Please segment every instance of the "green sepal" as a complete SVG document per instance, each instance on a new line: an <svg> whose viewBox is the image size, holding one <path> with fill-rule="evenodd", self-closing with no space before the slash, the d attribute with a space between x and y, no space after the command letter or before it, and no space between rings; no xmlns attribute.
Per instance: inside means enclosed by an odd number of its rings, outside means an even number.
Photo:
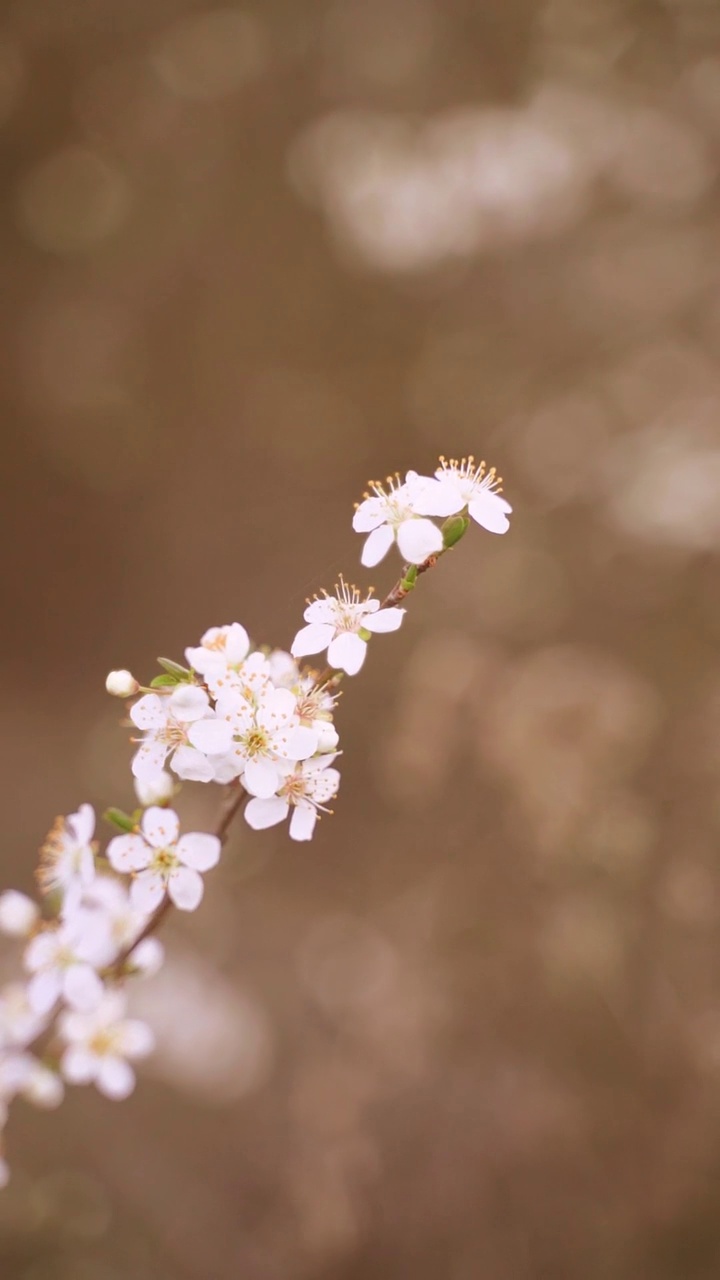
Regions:
<svg viewBox="0 0 720 1280"><path fill-rule="evenodd" d="M137 824L137 819L116 808L110 807L102 815L104 820L125 833L132 833L136 830Z"/></svg>
<svg viewBox="0 0 720 1280"><path fill-rule="evenodd" d="M170 659L159 657L157 660L159 664L167 673L176 677L177 681L182 682L192 680L193 673L191 669L186 668Z"/></svg>
<svg viewBox="0 0 720 1280"><path fill-rule="evenodd" d="M161 674L153 678L150 682L150 688L160 688L175 687L181 682L177 676L169 674Z"/></svg>
<svg viewBox="0 0 720 1280"><path fill-rule="evenodd" d="M443 535L443 541L445 549L449 549L457 544L465 534L469 526L470 522L469 517L459 514L450 516L446 519L441 527L441 531Z"/></svg>
<svg viewBox="0 0 720 1280"><path fill-rule="evenodd" d="M366 642L370 640L372 633L368 630L366 628L360 627L358 634L361 639Z"/></svg>

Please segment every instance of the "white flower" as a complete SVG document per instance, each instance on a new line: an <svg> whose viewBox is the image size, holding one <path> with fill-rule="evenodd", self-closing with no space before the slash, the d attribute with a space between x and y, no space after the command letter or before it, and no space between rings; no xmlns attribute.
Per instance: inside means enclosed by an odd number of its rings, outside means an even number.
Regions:
<svg viewBox="0 0 720 1280"><path fill-rule="evenodd" d="M32 1010L41 1015L49 1012L60 997L78 1010L89 1010L98 1003L103 993L103 984L97 970L110 963L114 956L114 949L108 924L103 914L78 907L58 927L45 930L31 940L24 953L25 967L32 975L27 987L28 1001Z"/></svg>
<svg viewBox="0 0 720 1280"><path fill-rule="evenodd" d="M424 479L411 470L403 483L399 478L387 477L387 489L379 482L370 482L370 491L354 512L353 525L354 531L369 534L364 544L361 561L364 566L372 567L382 560L395 539L405 560L411 563L420 564L443 549L443 537L439 528L418 510L415 499L420 490L418 483Z"/></svg>
<svg viewBox="0 0 720 1280"><path fill-rule="evenodd" d="M36 903L26 895L14 890L8 890L0 894L0 931L8 936L17 937L28 936L34 927L39 917L39 909Z"/></svg>
<svg viewBox="0 0 720 1280"><path fill-rule="evenodd" d="M400 608L381 609L380 602L370 596L361 601L358 589L354 587L350 589L342 579L333 598L326 594L324 598L313 600L303 614L308 625L298 632L292 644L292 654L297 658L327 650L328 665L343 670L350 675L356 674L363 665L367 650L367 642L359 633L363 630L371 632L392 632L400 627L405 610Z"/></svg>
<svg viewBox="0 0 720 1280"><path fill-rule="evenodd" d="M128 1060L146 1057L154 1049L154 1035L145 1022L125 1017L125 998L120 992L108 992L96 1010L89 1014L63 1013L58 1020L58 1029L67 1046L61 1060L61 1071L66 1081L76 1084L94 1083L100 1092L112 1099L123 1099L131 1093L135 1084L135 1074Z"/></svg>
<svg viewBox="0 0 720 1280"><path fill-rule="evenodd" d="M106 690L113 696L121 698L128 698L137 693L139 686L138 682L129 671L122 669L123 670L111 671L106 678Z"/></svg>
<svg viewBox="0 0 720 1280"><path fill-rule="evenodd" d="M232 752L236 762L236 776L241 774L243 784L250 795L270 797L274 794L280 782L279 761L307 759L316 752L318 737L312 728L298 724L297 700L290 690L275 688L267 677L264 684L254 691L252 698L245 697L237 690L229 690L218 699L217 711L231 728L233 736Z"/></svg>
<svg viewBox="0 0 720 1280"><path fill-rule="evenodd" d="M63 1085L59 1077L30 1053L22 1052L4 1053L0 1051L0 1120L4 1120L7 1110L7 1105L18 1093L36 1106L46 1109L53 1109L63 1100Z"/></svg>
<svg viewBox="0 0 720 1280"><path fill-rule="evenodd" d="M159 906L167 892L174 905L182 910L194 910L202 900L204 886L200 872L205 872L216 865L220 858L221 842L216 836L203 833L187 833L179 839L179 819L174 810L150 806L143 815L140 833L119 836L110 841L107 850L108 861L116 871L135 873L130 892L131 904L139 911L150 914Z"/></svg>
<svg viewBox="0 0 720 1280"><path fill-rule="evenodd" d="M214 769L207 755L222 755L230 747L230 737L226 727L212 715L208 694L196 685L181 684L168 695L147 694L130 709L130 719L146 733L132 761L132 775L144 782L152 781L161 774L167 757L172 753L171 767L181 778L198 781L213 781Z"/></svg>
<svg viewBox="0 0 720 1280"><path fill-rule="evenodd" d="M435 480L426 480L418 488L416 499L417 509L427 514L446 517L458 513L467 507L469 516L488 531L501 534L509 528L508 514L512 512L512 507L500 494L501 478L497 476L495 468L486 469L485 461L476 465L474 457L458 460L440 458L441 466L435 471Z"/></svg>
<svg viewBox="0 0 720 1280"><path fill-rule="evenodd" d="M104 913L116 954L124 953L142 932L149 920L149 913L137 909L125 884L114 877L103 875L97 877L83 901L86 907ZM158 971L164 959L164 949L159 940L153 937L147 937L133 950L129 961L133 968L145 974L151 974Z"/></svg>
<svg viewBox="0 0 720 1280"><path fill-rule="evenodd" d="M85 888L91 883L95 874L94 850L92 840L95 827L95 815L92 806L83 803L77 812L66 817L57 818L40 852L40 864L37 875L42 892L46 894L57 891L61 892L64 907L70 907L79 901Z"/></svg>
<svg viewBox="0 0 720 1280"><path fill-rule="evenodd" d="M9 983L0 992L0 1049L11 1046L15 1048L26 1046L42 1032L47 1024L47 1018L37 1013L31 1008L26 987L20 983Z"/></svg>
<svg viewBox="0 0 720 1280"><path fill-rule="evenodd" d="M237 671L248 655L250 648L250 641L247 631L238 622L233 624L210 628L203 634L199 647L185 649L186 659L192 668L205 677L215 678L230 670Z"/></svg>
<svg viewBox="0 0 720 1280"><path fill-rule="evenodd" d="M134 778L133 782L136 795L139 802L143 807L162 804L170 800L174 796L176 784L171 774L167 770L163 770L151 779Z"/></svg>
<svg viewBox="0 0 720 1280"><path fill-rule="evenodd" d="M331 767L336 756L325 756L291 765L286 763L279 766L284 776L277 794L269 798L252 798L245 807L245 818L252 829L261 830L285 820L292 806L293 811L289 831L291 838L298 841L309 840L312 836L319 809L325 810L328 801L337 794L340 780L339 771Z"/></svg>

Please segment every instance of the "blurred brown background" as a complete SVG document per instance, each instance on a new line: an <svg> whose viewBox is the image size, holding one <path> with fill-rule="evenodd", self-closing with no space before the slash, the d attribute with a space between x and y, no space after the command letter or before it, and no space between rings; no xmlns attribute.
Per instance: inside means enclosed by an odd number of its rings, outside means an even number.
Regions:
<svg viewBox="0 0 720 1280"><path fill-rule="evenodd" d="M53 1115L16 1107L8 1133L15 1180L0 1201L0 1272L5 1280L364 1280L375 1275L417 1280L711 1280L720 1270L720 1010L718 1006L720 367L718 168L720 141L720 9L714 0L280 0L222 8L186 0L8 0L0 24L0 78L4 534L2 601L3 883L29 888L37 848L54 816L82 803L130 805L128 736L102 684L111 666L150 678L156 653L177 657L210 625L242 620L258 641L290 644L307 595L345 574L389 586L397 558L365 575L349 519L369 475L433 466L437 453L474 452L499 465L516 515L504 540L477 531L421 585L400 635L376 640L363 676L347 683L338 718L344 746L342 795L311 846L294 847L283 832L237 832L197 914L167 927L168 968L136 995L162 1040L134 1098L119 1106L77 1089ZM220 795L188 785L179 806L187 824L210 823ZM17 959L9 944L0 955L8 977Z"/></svg>

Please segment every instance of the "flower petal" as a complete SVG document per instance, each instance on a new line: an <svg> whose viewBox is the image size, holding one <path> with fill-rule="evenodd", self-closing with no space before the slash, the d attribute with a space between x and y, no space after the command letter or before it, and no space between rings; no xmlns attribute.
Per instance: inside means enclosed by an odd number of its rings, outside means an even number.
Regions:
<svg viewBox="0 0 720 1280"><path fill-rule="evenodd" d="M177 813L171 809L158 806L151 806L145 810L141 825L143 834L147 842L154 848L163 848L174 845L177 841L180 823ZM146 861L141 865L148 865Z"/></svg>
<svg viewBox="0 0 720 1280"><path fill-rule="evenodd" d="M159 729L165 725L167 718L166 710L162 700L157 694L148 694L139 699L130 709L130 719L137 727L143 730Z"/></svg>
<svg viewBox="0 0 720 1280"><path fill-rule="evenodd" d="M212 717L199 720L192 724L188 731L188 738L193 747L208 755L221 755L229 751L232 744L233 737L231 725L225 720Z"/></svg>
<svg viewBox="0 0 720 1280"><path fill-rule="evenodd" d="M245 807L245 818L248 824L255 830L266 829L283 821L287 816L289 805L288 801L277 795L266 799L252 798Z"/></svg>
<svg viewBox="0 0 720 1280"><path fill-rule="evenodd" d="M203 897L204 887L202 878L196 871L186 867L176 867L170 874L168 881L168 893L175 906L181 910L191 911L197 908Z"/></svg>
<svg viewBox="0 0 720 1280"><path fill-rule="evenodd" d="M333 640L328 649L328 661L331 666L345 671L349 675L354 675L362 668L367 652L367 643L358 634L350 632L343 632Z"/></svg>
<svg viewBox="0 0 720 1280"><path fill-rule="evenodd" d="M178 720L184 722L194 721L203 717L207 712L209 705L209 699L207 693L202 689L194 685L182 684L177 687L170 696L169 701L170 712Z"/></svg>
<svg viewBox="0 0 720 1280"><path fill-rule="evenodd" d="M86 803L81 805L78 811L67 818L66 823L71 829L76 841L80 845L85 845L89 843L94 833L95 825L95 816L93 807Z"/></svg>
<svg viewBox="0 0 720 1280"><path fill-rule="evenodd" d="M142 781L150 781L157 778L162 774L168 751L167 746L154 739L149 739L142 742L134 756L131 765L133 776Z"/></svg>
<svg viewBox="0 0 720 1280"><path fill-rule="evenodd" d="M184 865L198 871L206 871L215 866L219 861L221 850L221 843L217 836L205 833L186 833L178 842L176 851L179 859Z"/></svg>
<svg viewBox="0 0 720 1280"><path fill-rule="evenodd" d="M394 537L392 529L386 524L382 524L371 532L365 542L361 556L361 563L366 567L374 567L383 559L392 544Z"/></svg>
<svg viewBox="0 0 720 1280"><path fill-rule="evenodd" d="M128 1019L121 1023L119 1041L123 1055L130 1058L142 1058L152 1053L155 1047L155 1036L152 1030L145 1022L135 1019Z"/></svg>
<svg viewBox="0 0 720 1280"><path fill-rule="evenodd" d="M443 546L443 536L439 528L428 519L422 518L405 520L399 527L397 533L398 543L402 556L411 563L421 564L430 556L442 550Z"/></svg>
<svg viewBox="0 0 720 1280"><path fill-rule="evenodd" d="M352 526L355 532L372 532L387 519L387 503L382 499L376 496L371 496L359 504L353 516Z"/></svg>
<svg viewBox="0 0 720 1280"><path fill-rule="evenodd" d="M122 1100L131 1094L135 1086L135 1074L132 1068L124 1059L114 1056L106 1056L99 1061L96 1073L95 1082L99 1091L109 1098L116 1100Z"/></svg>
<svg viewBox="0 0 720 1280"><path fill-rule="evenodd" d="M42 1015L49 1013L58 998L60 993L61 981L60 972L56 969L49 969L35 974L27 986L27 1000L32 1012Z"/></svg>
<svg viewBox="0 0 720 1280"><path fill-rule="evenodd" d="M148 870L140 873L133 881L130 888L130 898L131 904L136 910L149 915L159 906L165 895L165 882L162 876L157 872Z"/></svg>
<svg viewBox="0 0 720 1280"><path fill-rule="evenodd" d="M280 779L277 770L270 762L262 760L249 760L246 765L243 776L243 783L246 789L251 795L263 798L268 798L274 794L278 787Z"/></svg>
<svg viewBox="0 0 720 1280"><path fill-rule="evenodd" d="M151 855L149 848L141 836L136 834L126 834L111 839L107 847L106 855L113 869L122 873L139 870L147 866Z"/></svg>
<svg viewBox="0 0 720 1280"><path fill-rule="evenodd" d="M363 619L363 626L372 633L386 633L395 631L400 627L405 612L404 608L390 607Z"/></svg>
<svg viewBox="0 0 720 1280"><path fill-rule="evenodd" d="M282 735L282 744L275 743L278 753L286 759L294 761L304 760L315 754L318 744L318 735L314 730L304 726L296 726Z"/></svg>
<svg viewBox="0 0 720 1280"><path fill-rule="evenodd" d="M86 1012L95 1008L102 999L104 991L103 983L96 971L87 964L75 964L66 970L62 982L62 992L65 999L71 1007L81 1012Z"/></svg>
<svg viewBox="0 0 720 1280"><path fill-rule="evenodd" d="M188 746L181 746L175 752L171 761L171 767L177 776L185 780L204 782L211 782L215 776L213 766L205 755L194 747Z"/></svg>
<svg viewBox="0 0 720 1280"><path fill-rule="evenodd" d="M66 1049L62 1057L60 1065L63 1076L69 1083L78 1084L88 1084L94 1080L98 1069L98 1060L96 1055L82 1045L73 1045Z"/></svg>
<svg viewBox="0 0 720 1280"><path fill-rule="evenodd" d="M296 841L306 841L312 838L317 818L317 813L313 805L299 803L294 809L289 828L290 837Z"/></svg>
<svg viewBox="0 0 720 1280"><path fill-rule="evenodd" d="M319 653L327 648L335 633L335 627L330 623L312 622L298 631L291 645L291 652L294 657L301 657L306 655Z"/></svg>
<svg viewBox="0 0 720 1280"><path fill-rule="evenodd" d="M445 517L458 512L465 506L465 501L457 486L442 479L416 476L409 486L410 499L413 509L418 515L425 516Z"/></svg>
<svg viewBox="0 0 720 1280"><path fill-rule="evenodd" d="M498 534L505 533L509 528L509 521L506 514L512 512L512 507L498 495L488 491L481 492L470 503L468 508L470 516L486 530Z"/></svg>

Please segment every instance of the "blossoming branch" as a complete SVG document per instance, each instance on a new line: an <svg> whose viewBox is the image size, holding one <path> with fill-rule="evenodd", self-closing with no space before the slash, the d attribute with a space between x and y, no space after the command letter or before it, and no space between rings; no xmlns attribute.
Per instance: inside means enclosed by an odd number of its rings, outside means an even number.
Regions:
<svg viewBox="0 0 720 1280"><path fill-rule="evenodd" d="M232 823L241 811L248 826L258 831L289 820L289 836L306 842L339 790L339 737L333 720L340 681L361 671L373 636L398 630L404 618L402 603L420 577L464 536L472 520L490 532L505 533L511 508L501 495L499 477L472 459L443 460L431 478L413 471L372 485L356 509L352 526L365 537L361 558L363 566L377 566L395 541L406 564L399 579L382 601L344 582L309 603L289 651L254 646L240 622L211 628L185 654L186 665L161 658L161 672L145 688L126 670L110 672L105 683L110 694L133 701L128 714L136 732L131 768L139 808L131 815L110 807L103 816L115 831L102 853L95 838L96 815L88 803L55 822L41 849L37 877L39 903L12 889L0 895L0 932L23 941L23 978L0 988L0 1186L9 1180L2 1139L10 1103L19 1095L40 1107L57 1107L67 1084L93 1084L109 1098L126 1098L136 1084L133 1063L152 1052L155 1038L149 1025L127 1016L127 980L154 975L163 963L163 946L154 934L168 910L194 911L202 902L205 874L216 866ZM213 832L181 832L180 817L170 805L185 782L220 785L226 797ZM302 659L323 654L327 665L321 673L303 664Z"/></svg>

